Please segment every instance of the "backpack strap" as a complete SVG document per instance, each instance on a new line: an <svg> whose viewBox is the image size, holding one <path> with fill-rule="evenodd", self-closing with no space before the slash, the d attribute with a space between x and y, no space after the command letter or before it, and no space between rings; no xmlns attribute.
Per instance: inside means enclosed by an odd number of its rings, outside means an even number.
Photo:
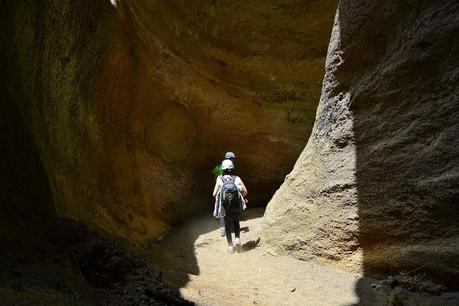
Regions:
<svg viewBox="0 0 459 306"><path fill-rule="evenodd" d="M233 183L235 183L235 180L237 176L233 175L230 175L230 181ZM221 175L220 177L223 183L224 183L228 181L224 179L224 175Z"/></svg>

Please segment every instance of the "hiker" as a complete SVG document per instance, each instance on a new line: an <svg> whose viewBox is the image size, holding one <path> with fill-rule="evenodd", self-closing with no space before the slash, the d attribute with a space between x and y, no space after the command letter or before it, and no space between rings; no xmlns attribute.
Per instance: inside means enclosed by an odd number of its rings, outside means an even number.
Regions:
<svg viewBox="0 0 459 306"><path fill-rule="evenodd" d="M233 253L235 248L239 252L241 251L240 230L239 218L242 210L245 209L245 204L244 197L247 193L247 190L242 180L238 176L234 175L234 165L232 161L227 159L222 162L222 175L217 177L213 193L213 196L217 198L217 204L214 211L214 216L224 218L225 226L225 232L227 240L229 253ZM233 229L235 235L234 246L231 233Z"/></svg>
<svg viewBox="0 0 459 306"><path fill-rule="evenodd" d="M218 176L222 175L223 172L221 164L219 164L212 171L216 180L218 177ZM234 160L236 157L234 153L232 152L226 152L224 156L225 160L231 160L233 163L233 169L234 167ZM220 219L220 232L222 237L224 237L226 235L224 219L222 216ZM217 198L216 200L216 206L217 204Z"/></svg>
<svg viewBox="0 0 459 306"><path fill-rule="evenodd" d="M222 168L220 163L219 165L215 166L215 167L212 171L216 179L219 175L222 175ZM228 159L232 161L234 166L234 161L236 157L234 153L232 152L226 152L224 158L225 160Z"/></svg>

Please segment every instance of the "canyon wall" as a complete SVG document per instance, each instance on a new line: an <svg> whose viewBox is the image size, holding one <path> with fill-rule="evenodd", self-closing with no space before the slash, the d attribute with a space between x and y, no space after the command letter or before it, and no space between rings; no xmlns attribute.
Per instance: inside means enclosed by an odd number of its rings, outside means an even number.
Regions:
<svg viewBox="0 0 459 306"><path fill-rule="evenodd" d="M0 4L2 101L17 112L30 136L30 143L49 183L54 205L59 215L76 219L138 242L160 237L175 223L198 210L212 211L211 191L214 183L211 171L221 160L225 151L230 150L237 154L237 171L245 179L250 192L251 205L265 205L302 150L311 131L320 92L326 51L337 1L225 1L132 1L83 0L79 1L4 1Z"/></svg>
<svg viewBox="0 0 459 306"><path fill-rule="evenodd" d="M337 11L328 52L321 98L312 134L294 168L268 205L262 231L263 245L274 253L288 254L300 259L324 262L349 270L362 270L366 273L406 271L414 271L454 282L459 276L459 94L459 4L455 1L341 1Z"/></svg>

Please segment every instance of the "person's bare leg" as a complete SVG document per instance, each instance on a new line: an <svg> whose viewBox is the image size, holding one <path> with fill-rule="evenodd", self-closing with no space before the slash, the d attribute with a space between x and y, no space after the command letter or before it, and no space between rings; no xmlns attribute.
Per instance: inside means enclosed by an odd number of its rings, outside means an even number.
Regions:
<svg viewBox="0 0 459 306"><path fill-rule="evenodd" d="M220 218L220 228L221 236L224 237L226 233L225 227L225 223L224 218Z"/></svg>

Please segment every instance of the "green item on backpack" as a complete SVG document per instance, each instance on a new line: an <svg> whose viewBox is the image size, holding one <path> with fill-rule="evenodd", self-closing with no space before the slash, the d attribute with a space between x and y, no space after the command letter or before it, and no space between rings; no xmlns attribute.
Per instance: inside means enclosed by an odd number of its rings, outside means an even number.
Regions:
<svg viewBox="0 0 459 306"><path fill-rule="evenodd" d="M221 175L223 174L223 170L222 169L221 164L217 165L212 171L213 175L214 173L215 178L216 178Z"/></svg>

